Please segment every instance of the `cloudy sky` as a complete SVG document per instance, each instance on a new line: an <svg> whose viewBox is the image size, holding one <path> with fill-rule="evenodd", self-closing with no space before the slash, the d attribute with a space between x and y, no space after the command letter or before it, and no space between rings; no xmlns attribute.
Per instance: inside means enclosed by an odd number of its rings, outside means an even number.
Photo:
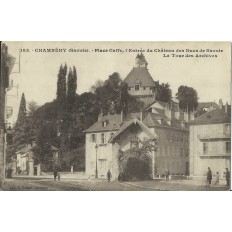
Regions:
<svg viewBox="0 0 232 232"><path fill-rule="evenodd" d="M118 72L123 80L133 67L135 58L139 50L144 50L144 54L147 61L149 71L155 81L169 83L174 95L180 85L186 85L196 89L199 97L199 101L217 101L223 98L223 102L230 101L230 70L231 66L230 51L231 53L230 43L217 43L212 42L196 43L190 42L186 43L170 42L145 42L125 42L121 43L107 42L24 42L5 42L8 47L9 53L18 58L20 49L29 49L29 52L20 52L20 74L14 72L18 72L18 64L15 65L10 77L14 80L14 85L18 85L18 99L14 97L17 92L15 88L8 92L8 105L14 105L14 112L17 112L17 105L23 91L26 97L27 102L34 100L40 105L53 100L56 96L56 86L58 70L60 65L66 62L69 67L76 66L78 75L78 84L77 93L80 94L89 90L91 86L99 79L106 80L111 73ZM45 49L66 49L66 52L45 52ZM69 52L70 49L88 49L88 52ZM99 52L94 49L101 49L108 50L108 52ZM195 57L197 53L204 57ZM198 50L189 52L185 49ZM207 52L207 49L218 51ZM195 56L193 57L186 57L187 54ZM185 57L176 57L176 55L182 55ZM111 52L110 48L116 50ZM216 55L217 57L211 57Z"/></svg>

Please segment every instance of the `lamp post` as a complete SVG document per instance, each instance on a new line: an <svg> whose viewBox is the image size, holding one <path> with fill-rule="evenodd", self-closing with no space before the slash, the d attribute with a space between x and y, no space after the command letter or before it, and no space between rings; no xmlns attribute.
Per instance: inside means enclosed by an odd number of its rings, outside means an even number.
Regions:
<svg viewBox="0 0 232 232"><path fill-rule="evenodd" d="M95 176L96 180L98 178L98 174L97 163L97 153L98 145L96 143L95 147L96 151L96 163Z"/></svg>

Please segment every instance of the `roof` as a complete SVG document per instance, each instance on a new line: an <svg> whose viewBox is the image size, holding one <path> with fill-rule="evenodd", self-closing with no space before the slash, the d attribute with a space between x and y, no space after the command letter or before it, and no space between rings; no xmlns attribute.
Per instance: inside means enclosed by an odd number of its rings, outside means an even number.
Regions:
<svg viewBox="0 0 232 232"><path fill-rule="evenodd" d="M59 149L53 146L51 146L50 149L52 151L59 151Z"/></svg>
<svg viewBox="0 0 232 232"><path fill-rule="evenodd" d="M153 79L148 70L146 67L133 67L133 68L129 73L124 80L128 85L130 87L134 86L134 85L136 81L140 82L141 86L145 86L154 87L156 86L156 84Z"/></svg>
<svg viewBox="0 0 232 232"><path fill-rule="evenodd" d="M194 120L189 122L189 125L198 124L209 124L226 123L230 123L231 121L231 106L228 105L228 108L226 113L225 110L225 106L222 107L222 109L218 108L212 110L198 117Z"/></svg>
<svg viewBox="0 0 232 232"><path fill-rule="evenodd" d="M198 105L197 109L200 110L198 109L209 108L211 106L213 106L213 108L217 108L218 106L218 104L214 102L199 102Z"/></svg>
<svg viewBox="0 0 232 232"><path fill-rule="evenodd" d="M139 58L141 62L143 62L147 63L147 62L144 55L143 54L142 52L141 54L137 54L136 58Z"/></svg>
<svg viewBox="0 0 232 232"><path fill-rule="evenodd" d="M19 150L15 152L18 154L21 153L19 154L24 154L30 151L31 149L31 147L24 147Z"/></svg>
<svg viewBox="0 0 232 232"><path fill-rule="evenodd" d="M173 128L177 128L181 129L183 128L181 124L187 122L184 120L179 120L172 118L174 119L170 120L165 114L165 111L161 109L156 109L157 113L148 113L146 117L143 121L144 124L149 127L159 126L163 126ZM169 120L169 122L171 121L171 123L168 123ZM185 129L187 129L186 127Z"/></svg>
<svg viewBox="0 0 232 232"><path fill-rule="evenodd" d="M142 129L148 134L151 139L155 139L158 138L157 134L156 134L149 129L145 124L136 118L135 118L133 119L132 119L126 123L113 135L109 141L109 142L113 142L122 132L132 125L135 124L135 125L138 124L141 128Z"/></svg>
<svg viewBox="0 0 232 232"><path fill-rule="evenodd" d="M134 118L140 119L140 112L137 113L131 113L126 116L126 118L124 115L123 123L121 123L121 114L110 115L106 115L104 116L98 121L92 125L92 126L85 130L86 133L92 132L109 131L115 131L119 129L123 124L129 121ZM103 122L106 122L106 124L103 128Z"/></svg>

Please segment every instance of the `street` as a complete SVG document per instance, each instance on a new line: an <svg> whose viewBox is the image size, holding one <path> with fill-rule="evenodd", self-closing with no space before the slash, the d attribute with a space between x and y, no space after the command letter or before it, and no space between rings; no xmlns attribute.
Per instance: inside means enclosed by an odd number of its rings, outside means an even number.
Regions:
<svg viewBox="0 0 232 232"><path fill-rule="evenodd" d="M6 179L2 187L2 191L161 191L210 191L225 191L230 189L224 185L213 185L213 184L209 187L203 184L196 184L191 181L187 182L177 181L172 181L166 182L163 180L137 181L139 182L109 182L102 180L82 180L68 179L64 179L60 181L54 181L53 179L43 178L16 178L10 179Z"/></svg>

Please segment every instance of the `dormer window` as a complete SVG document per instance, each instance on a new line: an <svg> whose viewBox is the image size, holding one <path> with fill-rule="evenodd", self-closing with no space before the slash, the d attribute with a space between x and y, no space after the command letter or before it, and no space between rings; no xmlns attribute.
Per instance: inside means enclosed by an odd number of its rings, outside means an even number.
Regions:
<svg viewBox="0 0 232 232"><path fill-rule="evenodd" d="M106 127L107 126L109 121L107 120L106 120L102 122L102 127Z"/></svg>
<svg viewBox="0 0 232 232"><path fill-rule="evenodd" d="M139 84L135 84L135 91L139 91Z"/></svg>

